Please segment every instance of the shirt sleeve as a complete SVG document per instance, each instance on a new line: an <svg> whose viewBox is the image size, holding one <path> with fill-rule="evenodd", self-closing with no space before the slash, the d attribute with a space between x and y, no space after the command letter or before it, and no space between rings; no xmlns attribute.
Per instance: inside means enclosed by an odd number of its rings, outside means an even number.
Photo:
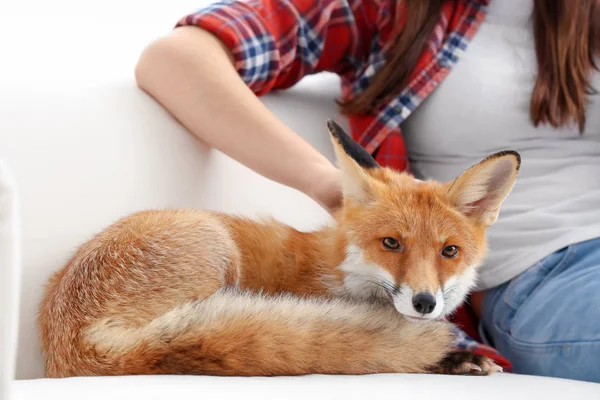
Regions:
<svg viewBox="0 0 600 400"><path fill-rule="evenodd" d="M178 22L177 26L197 26L214 34L232 51L236 69L244 81L256 95L263 95L275 89L288 88L307 75L325 71L343 75L356 70L366 61L377 15L377 8L371 1L353 0L223 0L184 17Z"/></svg>

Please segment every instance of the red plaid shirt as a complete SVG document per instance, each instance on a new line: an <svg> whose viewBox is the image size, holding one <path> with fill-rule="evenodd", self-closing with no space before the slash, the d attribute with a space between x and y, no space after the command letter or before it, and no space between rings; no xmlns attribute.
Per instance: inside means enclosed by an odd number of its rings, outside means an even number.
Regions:
<svg viewBox="0 0 600 400"><path fill-rule="evenodd" d="M403 3L392 0L249 0L235 1L223 0L182 18L176 26L195 25L213 33L232 51L238 73L254 93L260 96L272 91L291 87L307 75L325 71L336 73L341 77L343 96L349 98L366 88L374 76L385 64L385 52L403 23ZM475 33L484 17L488 0L448 0L443 4L442 13L429 41L423 50L407 86L399 95L380 107L373 115L351 116L349 122L352 136L370 153L377 151L376 160L382 165L401 170L408 170L408 160L400 125L448 74ZM494 358L506 371L511 365L492 349L476 342L461 330L457 346Z"/></svg>

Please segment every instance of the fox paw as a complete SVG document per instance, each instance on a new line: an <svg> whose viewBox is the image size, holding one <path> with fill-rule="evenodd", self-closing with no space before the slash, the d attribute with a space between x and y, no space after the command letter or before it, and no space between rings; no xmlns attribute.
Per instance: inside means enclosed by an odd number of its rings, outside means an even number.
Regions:
<svg viewBox="0 0 600 400"><path fill-rule="evenodd" d="M484 356L478 355L468 351L450 352L434 369L434 373L439 374L462 375L477 375L479 376L490 375L495 372L503 372L502 368L489 358Z"/></svg>

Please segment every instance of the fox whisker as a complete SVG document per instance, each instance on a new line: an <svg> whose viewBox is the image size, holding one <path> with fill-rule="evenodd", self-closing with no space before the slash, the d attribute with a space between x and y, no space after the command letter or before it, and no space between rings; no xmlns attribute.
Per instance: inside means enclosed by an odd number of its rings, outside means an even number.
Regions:
<svg viewBox="0 0 600 400"><path fill-rule="evenodd" d="M366 279L365 284L371 284L377 286L378 289L382 289L390 298L396 293L400 291L399 287L398 287L391 283L385 280L375 281L377 280L367 280Z"/></svg>

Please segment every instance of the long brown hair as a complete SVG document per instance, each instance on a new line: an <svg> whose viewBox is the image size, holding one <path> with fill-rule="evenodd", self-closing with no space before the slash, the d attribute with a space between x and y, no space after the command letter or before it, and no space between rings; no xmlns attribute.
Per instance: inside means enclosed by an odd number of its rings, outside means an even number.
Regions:
<svg viewBox="0 0 600 400"><path fill-rule="evenodd" d="M586 95L591 92L590 77L593 69L599 69L593 58L600 53L600 0L534 0L533 21L538 74L531 98L530 114L533 124L547 123L556 128L575 121L581 133L584 129L586 117L585 111ZM369 87L352 99L339 102L344 114L360 114L373 112L376 107L398 93L405 87L423 49L440 17L442 5L445 0L398 0L400 12L398 18L409 15L389 49L386 63L373 79Z"/></svg>

